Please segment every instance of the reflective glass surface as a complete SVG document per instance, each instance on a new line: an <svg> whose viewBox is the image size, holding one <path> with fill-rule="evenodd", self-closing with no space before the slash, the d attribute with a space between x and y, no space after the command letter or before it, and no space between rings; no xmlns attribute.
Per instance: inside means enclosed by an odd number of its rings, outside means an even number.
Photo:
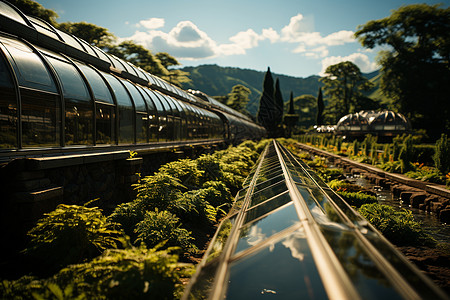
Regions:
<svg viewBox="0 0 450 300"><path fill-rule="evenodd" d="M272 244L257 252L231 263L228 273L228 286L225 297L227 299L266 299L270 297L275 297L278 299L327 299L327 295L325 291L304 234L303 230L299 230L294 233L284 238L279 242Z"/></svg>
<svg viewBox="0 0 450 300"><path fill-rule="evenodd" d="M1 1L0 2L0 10L1 14L5 15L14 20L23 24L26 24L25 20L21 17L19 13L18 14L15 10L5 3Z"/></svg>
<svg viewBox="0 0 450 300"><path fill-rule="evenodd" d="M143 97L138 91L135 85L134 85L128 81L122 81L125 85L127 89L131 95L137 111L143 112L147 112L147 110L145 102Z"/></svg>
<svg viewBox="0 0 450 300"><path fill-rule="evenodd" d="M1 40L6 47L11 59L11 63L13 66L20 86L27 87L50 92L57 93L57 89L53 79L42 59L27 46L20 42L10 39L5 38Z"/></svg>
<svg viewBox="0 0 450 300"><path fill-rule="evenodd" d="M286 192L278 196L272 198L267 201L260 204L256 206L252 206L246 213L245 218L245 223L249 222L265 214L270 212L283 205L292 201L290 196L288 192Z"/></svg>
<svg viewBox="0 0 450 300"><path fill-rule="evenodd" d="M282 182L275 184L264 189L260 190L256 193L254 193L251 197L251 202L250 207L256 205L273 197L287 190L287 188L286 184L283 180Z"/></svg>
<svg viewBox="0 0 450 300"><path fill-rule="evenodd" d="M115 126L114 122L115 118L115 111L114 106L97 103L96 108L96 144L106 144L113 143L115 138Z"/></svg>
<svg viewBox="0 0 450 300"><path fill-rule="evenodd" d="M293 204L291 203L282 207L282 205L291 201L289 197L284 194L267 203L270 207L260 210L260 208L266 206L264 205L258 206L247 212L246 220L256 219L252 217L248 217L250 213L255 217L259 217L271 211L271 213L251 223L245 225L241 228L238 243L234 253L236 253L256 245L277 233L298 223L299 221L298 215ZM281 207L277 210L275 209Z"/></svg>
<svg viewBox="0 0 450 300"><path fill-rule="evenodd" d="M12 80L11 75L4 60L3 55L0 55L0 95L1 93L0 102L0 148L17 148L17 121L18 123L16 92Z"/></svg>
<svg viewBox="0 0 450 300"><path fill-rule="evenodd" d="M71 101L78 102L91 102L90 96L87 89L85 84L78 71L74 66L67 62L51 57L47 57L50 62L55 69L60 79L62 85L64 97L67 99L71 99Z"/></svg>
<svg viewBox="0 0 450 300"><path fill-rule="evenodd" d="M93 69L83 64L77 64L87 79L90 86L94 94L96 100L106 102L111 104L115 104L114 103L112 96L106 84L100 75Z"/></svg>
<svg viewBox="0 0 450 300"><path fill-rule="evenodd" d="M57 95L23 89L21 91L22 117L22 142L24 147L47 146L55 146L60 145L59 138L59 130L61 125L60 114L60 97Z"/></svg>
<svg viewBox="0 0 450 300"><path fill-rule="evenodd" d="M392 282L387 278L360 244L352 232L343 231L323 226L321 230L349 277L352 281L355 287L363 299L404 299L395 289Z"/></svg>

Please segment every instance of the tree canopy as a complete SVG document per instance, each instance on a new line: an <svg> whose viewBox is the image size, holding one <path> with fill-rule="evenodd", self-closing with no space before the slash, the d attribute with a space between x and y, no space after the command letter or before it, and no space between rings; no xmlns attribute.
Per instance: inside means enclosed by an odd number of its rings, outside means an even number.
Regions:
<svg viewBox="0 0 450 300"><path fill-rule="evenodd" d="M362 91L366 91L373 87L373 85L367 78L363 76L360 70L356 65L349 61L345 61L328 67L325 72L325 76L319 80L324 83L324 93L328 98L328 115L334 115L334 123L338 122L338 119L347 114L354 112L358 106L358 102L363 96Z"/></svg>
<svg viewBox="0 0 450 300"><path fill-rule="evenodd" d="M46 9L40 4L34 1L30 0L7 0L25 14L39 18L49 23L54 26L58 26L56 20L59 16L56 12L50 9Z"/></svg>
<svg viewBox="0 0 450 300"><path fill-rule="evenodd" d="M250 89L242 85L238 84L238 85L233 86L232 90L228 95L226 103L226 105L238 111L245 113L246 111L246 107L249 101L249 96L251 93Z"/></svg>
<svg viewBox="0 0 450 300"><path fill-rule="evenodd" d="M439 137L441 132L450 132L450 104L448 100L450 89L450 68L449 64L450 56L450 8L440 8L440 5L415 4L413 5L403 6L396 10L388 17L378 20L369 21L365 25L359 26L355 35L364 47L371 48L382 45L386 50L380 52L379 59L382 74L380 87L385 95L394 100L395 108L408 116L412 122L414 127L425 128L431 137Z"/></svg>
<svg viewBox="0 0 450 300"><path fill-rule="evenodd" d="M117 38L107 29L94 24L89 23L85 22L79 22L75 23L71 22L58 23L57 27L61 30L74 35L77 37L82 39L89 43L105 50L110 48L115 42Z"/></svg>
<svg viewBox="0 0 450 300"><path fill-rule="evenodd" d="M181 87L182 84L190 81L188 72L171 68L180 65L178 61L168 53L161 52L154 55L146 48L131 41L124 41L117 45L117 37L106 28L91 23L83 22L66 22L60 23L56 22L58 15L52 10L46 9L41 5L31 0L11 0L10 2L19 8L25 14L41 18L57 28L84 40L90 44L98 47L109 53L126 60L152 74L160 77L175 85Z"/></svg>

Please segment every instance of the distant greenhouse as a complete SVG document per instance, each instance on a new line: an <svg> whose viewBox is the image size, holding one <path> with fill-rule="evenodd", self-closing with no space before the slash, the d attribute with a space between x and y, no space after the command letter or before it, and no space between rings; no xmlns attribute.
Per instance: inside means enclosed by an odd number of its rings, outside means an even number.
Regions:
<svg viewBox="0 0 450 300"><path fill-rule="evenodd" d="M339 120L336 126L335 134L350 137L358 137L370 134L382 137L388 137L395 136L399 134L408 133L411 129L410 123L405 116L399 113L387 110L381 111L361 111L357 113L346 115Z"/></svg>

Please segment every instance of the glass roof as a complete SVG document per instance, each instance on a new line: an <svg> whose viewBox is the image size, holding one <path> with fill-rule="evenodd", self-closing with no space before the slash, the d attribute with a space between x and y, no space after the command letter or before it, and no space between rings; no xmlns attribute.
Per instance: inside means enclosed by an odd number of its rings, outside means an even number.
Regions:
<svg viewBox="0 0 450 300"><path fill-rule="evenodd" d="M266 299L272 297L279 299L396 299L433 297L440 298L447 297L420 273L369 224L344 201L330 189L301 161L296 160L294 156L276 141L272 141L266 148L246 181L247 187L239 192L229 216L221 224L195 274L188 285L182 299ZM417 288L418 280L423 283Z"/></svg>

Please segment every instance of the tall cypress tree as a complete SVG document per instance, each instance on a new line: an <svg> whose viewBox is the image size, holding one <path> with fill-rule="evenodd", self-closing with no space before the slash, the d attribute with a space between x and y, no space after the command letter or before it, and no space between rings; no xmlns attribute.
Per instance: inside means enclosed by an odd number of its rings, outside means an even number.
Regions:
<svg viewBox="0 0 450 300"><path fill-rule="evenodd" d="M289 104L289 108L287 113L284 117L284 123L286 124L287 132L287 136L290 137L293 129L297 123L298 119L299 119L299 115L295 113L294 104L293 93L291 90Z"/></svg>
<svg viewBox="0 0 450 300"><path fill-rule="evenodd" d="M316 121L317 125L323 125L324 121L323 113L324 109L324 104L323 100L322 91L320 87L319 89L319 93L317 99L317 116Z"/></svg>
<svg viewBox="0 0 450 300"><path fill-rule="evenodd" d="M274 110L275 108L275 114L274 127L276 128L281 124L283 117L284 103L281 92L280 87L279 80L277 77L275 85L275 90L274 95L275 105Z"/></svg>
<svg viewBox="0 0 450 300"><path fill-rule="evenodd" d="M274 83L269 66L268 69L264 77L262 94L260 100L260 104L257 117L258 118L258 122L270 132L272 129L274 121L274 109L275 105L274 96Z"/></svg>

